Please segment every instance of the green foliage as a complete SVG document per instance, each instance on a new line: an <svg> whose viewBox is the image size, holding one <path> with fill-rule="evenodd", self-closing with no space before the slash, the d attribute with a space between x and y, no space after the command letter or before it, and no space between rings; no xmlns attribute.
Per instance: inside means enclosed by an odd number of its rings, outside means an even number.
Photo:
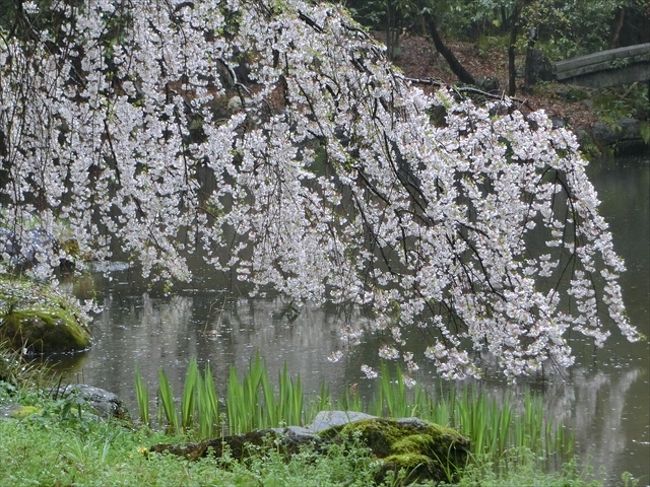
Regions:
<svg viewBox="0 0 650 487"><path fill-rule="evenodd" d="M600 120L615 128L617 127L621 118L630 117L642 119L650 117L650 102L648 99L648 91L645 85L640 83L635 83L627 87L616 87L600 90L593 97L593 103L594 109Z"/></svg>
<svg viewBox="0 0 650 487"><path fill-rule="evenodd" d="M650 122L646 121L640 123L640 134L643 141L646 145L650 145Z"/></svg>
<svg viewBox="0 0 650 487"><path fill-rule="evenodd" d="M28 407L33 413L22 418L0 420L0 457L3 461L0 471L0 485L160 486L177 485L189 486L212 485L315 486L331 485L373 486L380 465L358 438L352 437L348 442L329 446L317 452L306 448L288 459L272 446L252 448L246 460L238 461L228 454L219 459L209 457L190 462L181 457L148 453L149 447L156 444L184 442L188 438L166 434L146 428L126 428L124 423L113 420L99 421L72 397L58 398L26 389L9 391L0 381L0 408L9 401ZM504 454L499 464L477 454L453 485L460 487L478 486L494 487L507 485L549 487L598 487L602 482L585 480L589 473L579 470L573 461L565 462L559 472L544 473L538 454L526 449L512 448ZM381 486L403 485L410 472L402 471L389 476ZM639 484L630 474L623 474L622 485L631 487ZM211 374L207 365L196 385Z"/></svg>
<svg viewBox="0 0 650 487"><path fill-rule="evenodd" d="M219 404L213 376L209 364L202 375L194 358L188 365L179 412L175 404L173 391L163 370L159 374L159 403L169 433L180 433L178 419L180 415L183 432L195 438L209 438L226 426L228 434L238 434L260 429L290 425L305 425L320 410L338 409L354 411L367 411L379 417L419 417L437 424L454 428L471 439L471 452L476 457L499 465L505 457L512 459L512 451L532 451L541 459L572 458L574 439L561 425L554 425L544 419L542 402L539 397L527 394L518 402L515 398L491 399L479 389L473 387L436 394L418 385L410 389L402 372L398 369L393 371L383 363L380 376L374 396L367 402L363 400L356 386L348 387L340 398L333 399L326 385L322 383L319 395L310 402L306 401L299 376L291 377L285 365L278 375L277 390L273 387L263 360L257 354L251 361L248 369L241 377L235 367L230 367L225 398L226 410L226 425L219 414ZM142 390L146 388L136 372L136 391L142 423L148 423L143 414L144 402Z"/></svg>
<svg viewBox="0 0 650 487"><path fill-rule="evenodd" d="M16 350L12 345L5 341L0 340L0 383L5 383L15 387L22 387L46 384L51 374L49 368L44 364L28 359L23 355L21 350Z"/></svg>
<svg viewBox="0 0 650 487"><path fill-rule="evenodd" d="M168 379L162 368L159 371L159 400L168 425L168 431L175 434L178 430L178 419L172 389Z"/></svg>
<svg viewBox="0 0 650 487"><path fill-rule="evenodd" d="M260 428L274 427L291 424L304 424L303 409L304 395L299 377L291 378L285 365L279 376L279 386L277 395L273 389L265 366L260 356L256 355L249 365L249 369L240 382L237 371L234 367L230 367L226 401L228 424L228 430L232 433L241 433Z"/></svg>
<svg viewBox="0 0 650 487"><path fill-rule="evenodd" d="M0 451L3 461L0 471L0 485L156 486L258 485L273 486L300 486L347 485L361 487L371 485L376 467L367 449L354 444L336 445L319 454L306 450L288 460L273 449L259 450L244 462L236 461L227 455L222 459L207 458L193 462L171 455L151 455L146 452L151 445L163 442L182 441L179 437L165 435L146 429L130 430L113 421L107 422L75 417L63 418L42 412L20 420L0 420ZM55 404L42 399L45 411L51 411Z"/></svg>
<svg viewBox="0 0 650 487"><path fill-rule="evenodd" d="M215 386L214 378L209 362L204 371L204 375L198 374L197 403L197 413L199 424L199 435L203 438L208 438L213 436L216 425L219 425L220 420L218 395Z"/></svg>
<svg viewBox="0 0 650 487"><path fill-rule="evenodd" d="M136 399L138 406L138 410L140 418L143 424L147 426L150 426L149 403L149 393L148 388L140 372L139 368L136 368L135 377L135 387Z"/></svg>
<svg viewBox="0 0 650 487"><path fill-rule="evenodd" d="M198 394L199 387L197 387L199 380L199 374L198 365L196 359L192 359L189 364L186 373L181 401L181 424L184 430L188 430L192 425L195 402L195 398Z"/></svg>
<svg viewBox="0 0 650 487"><path fill-rule="evenodd" d="M410 389L406 387L402 373L398 368L393 374L383 365L377 393L368 410L378 416L401 417L416 416L434 423L454 428L471 439L472 454L497 464L512 451L525 450L534 452L541 458L549 459L554 458L566 459L572 457L574 441L562 425L553 425L544 418L541 398L528 394L523 397L520 404L515 398L507 396L499 400L491 398L478 388L469 386L459 391L455 389L436 395L418 385Z"/></svg>
<svg viewBox="0 0 650 487"><path fill-rule="evenodd" d="M536 487L602 487L603 482L594 478L589 470L579 468L574 460L564 463L559 471L548 473L539 468L539 464L535 454L527 450L511 451L513 458L517 460L511 463L509 458L504 463L509 467L505 468L499 468L494 464L488 461L474 462L467 467L459 481L453 484L440 484L439 487L474 487L478 486L485 487L502 487L507 486Z"/></svg>
<svg viewBox="0 0 650 487"><path fill-rule="evenodd" d="M534 32L533 37L537 48L541 49L550 60L558 60L591 53L610 48L611 29L619 10L624 6L631 3L626 0L597 0L586 2L563 2L555 0L533 0L521 2L523 7L521 15L520 32L524 33L519 42L519 48L524 48L531 39L530 35Z"/></svg>
<svg viewBox="0 0 650 487"><path fill-rule="evenodd" d="M476 42L480 54L483 56L489 55L495 51L493 50L500 50L505 52L507 50L509 43L509 35L490 35L484 34L479 37Z"/></svg>
<svg viewBox="0 0 650 487"><path fill-rule="evenodd" d="M421 18L422 2L414 0L358 0L350 2L346 5L352 12L354 19L370 29L384 32L384 41L387 47L389 56L394 57L399 54L401 34L405 31L414 31L417 27Z"/></svg>

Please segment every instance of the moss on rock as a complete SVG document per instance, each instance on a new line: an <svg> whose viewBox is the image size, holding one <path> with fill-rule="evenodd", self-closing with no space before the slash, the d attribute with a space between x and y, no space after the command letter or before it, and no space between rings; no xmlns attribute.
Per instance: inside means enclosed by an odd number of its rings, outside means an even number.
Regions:
<svg viewBox="0 0 650 487"><path fill-rule="evenodd" d="M79 311L73 303L50 286L5 276L0 276L0 340L6 340L13 347L17 349L27 348L32 353L53 353L84 350L89 347L91 338L88 327L82 322Z"/></svg>
<svg viewBox="0 0 650 487"><path fill-rule="evenodd" d="M35 406L29 405L21 405L16 408L10 412L10 418L15 419L24 419L33 415L39 413L43 410Z"/></svg>
<svg viewBox="0 0 650 487"><path fill-rule="evenodd" d="M465 466L469 453L469 440L454 430L414 418L397 420L391 419L373 418L334 427L322 432L321 436L332 440L335 436L358 437L383 462L377 480L382 481L389 472L402 472L407 476L403 480L407 482L418 480L453 481L460 469Z"/></svg>
<svg viewBox="0 0 650 487"><path fill-rule="evenodd" d="M321 411L311 425L304 427L294 426L254 431L247 433L208 440L197 443L177 444L161 444L150 447L149 451L159 453L171 453L193 460L210 455L221 457L225 450L229 450L233 458L241 459L257 448L271 448L283 453L287 458L297 453L305 446L312 447L316 453L325 451L328 444L355 439L370 449L380 464L376 478L379 484L395 473L401 485L417 481L457 481L459 471L466 465L469 453L469 440L454 430L424 421L417 418L385 419L348 411ZM336 424L330 427L323 427L327 422Z"/></svg>

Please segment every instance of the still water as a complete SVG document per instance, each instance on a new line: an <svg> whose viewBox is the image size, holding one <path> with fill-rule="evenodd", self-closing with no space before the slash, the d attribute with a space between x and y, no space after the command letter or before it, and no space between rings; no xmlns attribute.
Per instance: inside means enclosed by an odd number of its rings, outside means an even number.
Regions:
<svg viewBox="0 0 650 487"><path fill-rule="evenodd" d="M343 322L354 323L360 316L343 316L334 309L307 307L292 321L288 320L280 300L225 299L224 290L212 285L197 285L197 289L178 290L172 297L150 292L127 268L110 273L110 278L96 278L96 285L103 310L93 322L94 345L91 350L62 364L70 381L81 381L116 392L129 405L134 406L133 380L135 367L139 368L151 387L157 383L157 370L164 367L177 391L180 386L185 367L191 357L197 357L202 364L210 360L222 390L229 365L245 369L251 356L259 350L272 374L286 364L292 373L300 373L306 391L317 391L323 380L335 394L351 384L359 384L362 390L369 390L373 385L362 378L359 368L362 363L377 365L374 344L362 341L353 353L334 365L325 358L341 346L336 331ZM517 384L515 393L531 388L543 393L547 417L563 421L575 432L578 454L595 467L595 475L614 486L626 470L641 480L640 485L650 485L650 347L648 343L630 344L613 335L603 351L584 346L577 350L578 364L564 374L528 384ZM650 159L605 160L591 165L590 174L602 201L601 211L610 224L617 250L625 258L628 270L622 281L625 299L631 320L647 337L650 333ZM489 378L480 385L487 393L497 395L512 391L513 387ZM422 384L436 384L433 371L423 370L417 378Z"/></svg>

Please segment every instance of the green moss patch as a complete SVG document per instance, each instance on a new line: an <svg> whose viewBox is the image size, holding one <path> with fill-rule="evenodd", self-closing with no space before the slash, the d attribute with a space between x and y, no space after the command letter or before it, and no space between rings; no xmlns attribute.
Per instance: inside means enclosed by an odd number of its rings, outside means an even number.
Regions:
<svg viewBox="0 0 650 487"><path fill-rule="evenodd" d="M23 419L39 413L43 410L35 406L27 405L23 405L18 407L10 412L10 417L14 419Z"/></svg>
<svg viewBox="0 0 650 487"><path fill-rule="evenodd" d="M88 327L80 319L81 314L75 305L68 299L48 285L34 283L24 279L17 279L6 276L0 276L0 340L4 340L17 349L27 348L28 351L35 353L53 353L84 350L89 347L91 338Z"/></svg>
<svg viewBox="0 0 650 487"><path fill-rule="evenodd" d="M413 418L400 420L373 418L334 427L322 432L321 436L332 439L338 436L347 437L357 437L383 462L377 480L381 481L391 472L406 474L406 482L419 480L452 481L457 478L459 472L466 464L469 453L469 440L454 430Z"/></svg>

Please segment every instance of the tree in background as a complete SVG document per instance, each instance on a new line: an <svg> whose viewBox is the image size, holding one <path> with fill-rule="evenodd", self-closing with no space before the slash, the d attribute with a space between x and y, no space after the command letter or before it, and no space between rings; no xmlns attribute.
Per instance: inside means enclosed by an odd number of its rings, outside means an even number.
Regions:
<svg viewBox="0 0 650 487"><path fill-rule="evenodd" d="M445 377L480 376L488 357L509 378L536 372L546 365L565 368L574 362L568 336L579 333L602 347L613 325L631 341L639 338L626 317L617 276L625 269L602 217L573 133L554 128L542 111L526 117L503 100L480 107L443 89L430 96L409 85L387 60L384 47L372 40L342 9L327 5L313 6L296 0L277 2L126 0L88 0L82 4L55 0L49 3L22 2L0 37L0 191L2 227L10 230L16 249L25 244L30 226L55 237L38 248L33 275L45 277L61 259L111 259L116 248L151 278L191 280L190 256L198 255L216 271L227 271L252 286L251 295L278 292L298 303L307 301L360 307L373 319L366 331L342 322L342 337L353 342L361 331L378 335L380 357L403 361L410 371L422 360L431 360ZM63 238L74 240L78 252L54 245ZM407 342L407 329L418 343Z"/></svg>

